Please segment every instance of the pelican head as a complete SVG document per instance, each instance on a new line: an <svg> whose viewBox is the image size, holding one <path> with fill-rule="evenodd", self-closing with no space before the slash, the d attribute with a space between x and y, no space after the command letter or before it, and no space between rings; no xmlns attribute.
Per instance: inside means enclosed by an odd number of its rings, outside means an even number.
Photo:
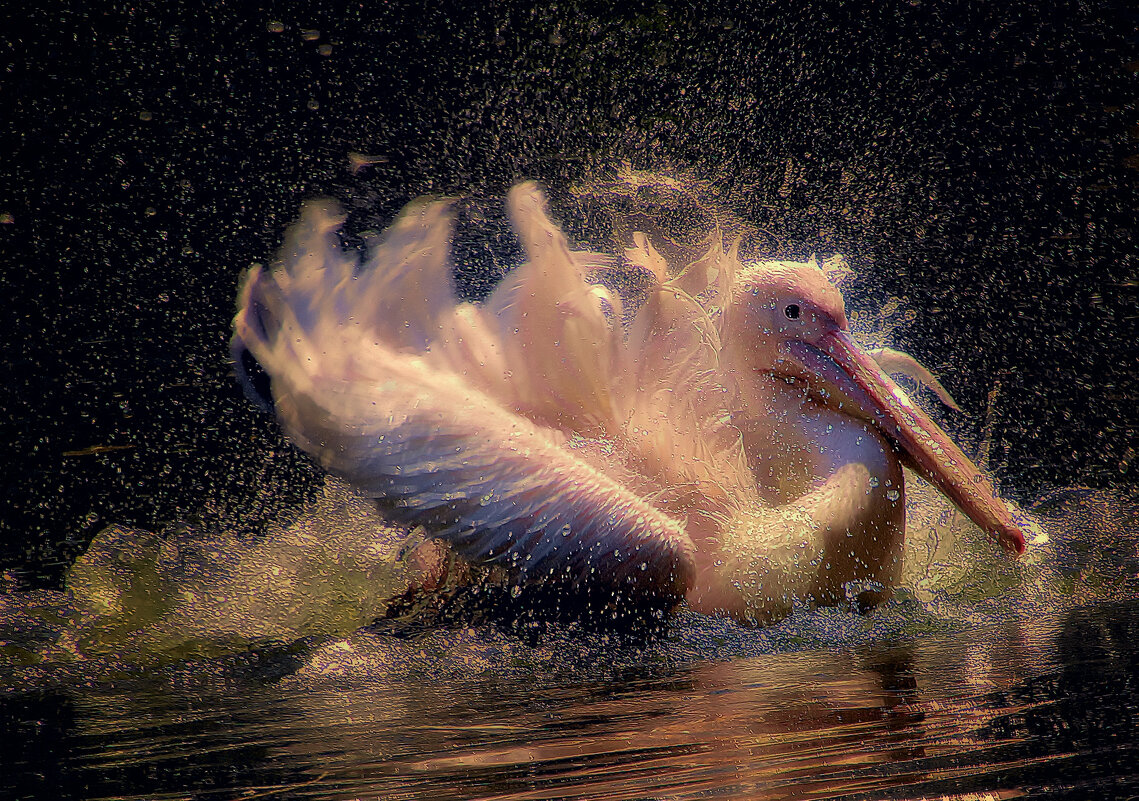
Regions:
<svg viewBox="0 0 1139 801"><path fill-rule="evenodd" d="M804 343L817 349L827 347L826 339L833 331L849 332L843 297L815 262L806 262L766 262L754 264L742 271L736 280L732 299L726 312L732 335L726 339L744 344L741 356L750 369L806 380L812 373L790 355L790 343Z"/></svg>
<svg viewBox="0 0 1139 801"><path fill-rule="evenodd" d="M935 485L978 525L1010 552L1021 553L1025 548L1023 525L1016 512L998 496L983 473L855 341L850 333L842 295L815 262L767 262L744 270L737 277L724 317L738 370L804 384L812 402L844 415L871 423L897 451L904 464Z"/></svg>

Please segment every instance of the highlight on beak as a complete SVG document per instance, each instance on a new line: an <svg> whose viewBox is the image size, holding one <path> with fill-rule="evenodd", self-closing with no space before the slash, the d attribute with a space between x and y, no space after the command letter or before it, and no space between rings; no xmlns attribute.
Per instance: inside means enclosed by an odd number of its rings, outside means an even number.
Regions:
<svg viewBox="0 0 1139 801"><path fill-rule="evenodd" d="M817 346L795 338L783 342L785 354L839 393L835 400L840 404L851 403L857 408L845 410L866 418L897 444L910 467L936 486L982 529L995 538L1006 551L1017 555L1026 551L1024 529L1032 526L1013 506L998 497L992 483L929 416L912 402L905 391L892 380L875 360L854 342L848 331L836 327L824 333Z"/></svg>

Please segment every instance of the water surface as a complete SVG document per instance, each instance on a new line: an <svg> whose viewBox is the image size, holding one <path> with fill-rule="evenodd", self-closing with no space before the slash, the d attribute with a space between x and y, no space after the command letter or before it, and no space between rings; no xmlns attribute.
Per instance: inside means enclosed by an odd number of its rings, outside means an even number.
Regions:
<svg viewBox="0 0 1139 801"><path fill-rule="evenodd" d="M622 799L767 798L1126 798L1139 793L1136 665L1139 654L1139 556L1120 534L1134 529L1135 506L1103 493L1065 493L1037 509L1052 538L1015 567L992 561L914 578L895 601L865 617L846 609L802 610L779 626L757 631L680 610L665 634L649 638L557 628L527 642L490 624L454 627L367 626L348 633L253 639L197 657L131 657L97 646L88 654L59 645L78 624L50 616L76 614L49 593L6 598L7 663L2 672L7 767L0 782L5 796L49 798L599 798Z"/></svg>

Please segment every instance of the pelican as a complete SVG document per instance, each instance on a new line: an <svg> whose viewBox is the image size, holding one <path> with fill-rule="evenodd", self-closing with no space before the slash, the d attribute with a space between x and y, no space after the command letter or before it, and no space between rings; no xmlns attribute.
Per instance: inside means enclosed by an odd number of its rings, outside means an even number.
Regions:
<svg viewBox="0 0 1139 801"><path fill-rule="evenodd" d="M506 206L526 257L482 303L458 302L452 282L452 203L435 199L412 202L364 257L344 250L337 235L344 218L332 201L307 202L275 263L248 269L241 285L231 350L241 378L251 388L250 356L268 375L273 408L287 437L329 471L368 493L392 521L427 534L470 563L498 566L516 592L541 587L670 609L684 599L693 609L759 626L785 617L797 602L833 606L860 590L859 601L871 606L889 597L900 578L905 528L904 465L927 479L1013 555L1025 549L1026 518L997 495L990 481L851 337L841 294L816 262L740 261L738 245L713 232L702 254L685 264L670 263L648 233L634 232L622 257L571 248L537 183L525 182L510 190ZM634 301L596 277L614 271L641 281L648 289ZM907 355L889 351L878 358L935 385L928 373Z"/></svg>

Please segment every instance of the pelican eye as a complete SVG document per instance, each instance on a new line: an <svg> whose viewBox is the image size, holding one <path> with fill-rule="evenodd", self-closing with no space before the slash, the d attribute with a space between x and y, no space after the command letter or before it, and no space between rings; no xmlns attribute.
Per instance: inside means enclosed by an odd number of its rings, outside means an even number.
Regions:
<svg viewBox="0 0 1139 801"><path fill-rule="evenodd" d="M785 316L789 319L798 319L800 315L800 307L796 304L788 304L784 310Z"/></svg>

